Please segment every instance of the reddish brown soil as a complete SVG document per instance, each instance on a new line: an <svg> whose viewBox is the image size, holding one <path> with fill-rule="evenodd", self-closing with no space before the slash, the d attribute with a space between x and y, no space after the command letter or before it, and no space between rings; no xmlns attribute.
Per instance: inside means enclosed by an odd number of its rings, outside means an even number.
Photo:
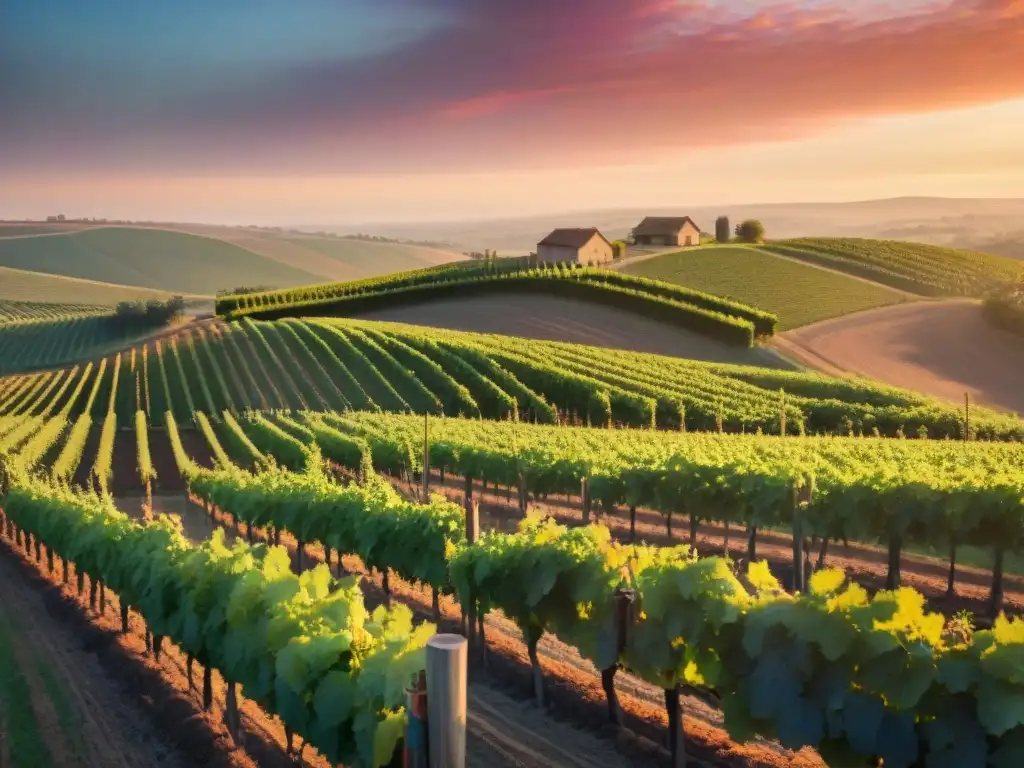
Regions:
<svg viewBox="0 0 1024 768"><path fill-rule="evenodd" d="M950 301L919 302L876 309L826 321L782 334L784 350L807 364L830 373L845 371L961 404L967 391L978 404L1024 413L1024 346L1018 337L990 326L983 320L980 303L954 300Z"/></svg>
<svg viewBox="0 0 1024 768"><path fill-rule="evenodd" d="M139 478L138 459L137 451L138 446L134 427L119 429L115 440L112 467L111 493L116 496L130 495L143 493L145 489Z"/></svg>
<svg viewBox="0 0 1024 768"><path fill-rule="evenodd" d="M143 658L142 622L133 617L131 634L120 635L116 598L103 616L87 610L70 589L34 566L23 551L16 551L11 540L4 538L0 546L0 594L5 610L10 610L17 629L16 654L20 662L33 658L51 673L75 715L75 733L68 736L52 706L46 706L40 676L29 662L20 666L32 689L32 704L56 766L166 766L173 768L196 765L250 768L258 764L231 744L216 712L204 716L191 700L186 686L175 685L173 667ZM270 743L265 749L253 751L260 756L260 765L287 766L282 750Z"/></svg>
<svg viewBox="0 0 1024 768"><path fill-rule="evenodd" d="M179 435L183 446L187 454L198 464L203 468L212 469L215 463L212 449L200 430L184 428L179 424Z"/></svg>
<svg viewBox="0 0 1024 768"><path fill-rule="evenodd" d="M773 351L761 348L745 349L727 345L705 336L633 313L580 300L539 295L511 295L452 299L363 313L361 319L400 322L482 333L504 334L537 339L579 343L597 346L715 361L787 367Z"/></svg>
<svg viewBox="0 0 1024 768"><path fill-rule="evenodd" d="M181 492L184 488L184 484L176 465L168 436L165 429L157 429L151 427L148 431L148 439L151 461L157 476L154 486L154 492Z"/></svg>

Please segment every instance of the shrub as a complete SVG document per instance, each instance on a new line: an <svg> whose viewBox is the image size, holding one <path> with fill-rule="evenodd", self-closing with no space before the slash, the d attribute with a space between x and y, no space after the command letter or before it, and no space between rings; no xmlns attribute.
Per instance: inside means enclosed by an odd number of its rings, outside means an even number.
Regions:
<svg viewBox="0 0 1024 768"><path fill-rule="evenodd" d="M741 242L752 243L763 242L765 234L765 229L762 223L758 220L748 219L737 225L735 232L736 236Z"/></svg>

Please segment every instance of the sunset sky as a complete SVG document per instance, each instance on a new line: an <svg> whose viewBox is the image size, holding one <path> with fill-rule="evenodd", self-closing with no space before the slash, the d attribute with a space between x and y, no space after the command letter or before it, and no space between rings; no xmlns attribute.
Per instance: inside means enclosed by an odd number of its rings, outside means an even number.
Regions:
<svg viewBox="0 0 1024 768"><path fill-rule="evenodd" d="M8 0L0 3L0 217L41 216L58 210L73 215L258 223L344 223L370 220L453 219L604 207L862 199L906 195L1024 198L1024 0L283 0Z"/></svg>

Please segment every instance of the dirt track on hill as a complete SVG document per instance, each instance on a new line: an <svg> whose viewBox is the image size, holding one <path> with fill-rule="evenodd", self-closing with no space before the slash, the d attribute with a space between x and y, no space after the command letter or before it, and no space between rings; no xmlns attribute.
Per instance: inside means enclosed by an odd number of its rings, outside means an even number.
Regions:
<svg viewBox="0 0 1024 768"><path fill-rule="evenodd" d="M544 340L570 342L702 360L763 365L773 367L788 367L773 351L761 348L747 349L728 345L699 334L626 311L578 300L532 295L511 295L452 299L362 313L360 319L400 322L473 332L511 335Z"/></svg>
<svg viewBox="0 0 1024 768"><path fill-rule="evenodd" d="M866 376L894 386L910 389L961 405L966 391L977 404L1024 414L1024 340L990 326L983 320L980 303L964 300L918 302L875 309L829 320L782 334L780 348L806 364L833 375L845 373Z"/></svg>

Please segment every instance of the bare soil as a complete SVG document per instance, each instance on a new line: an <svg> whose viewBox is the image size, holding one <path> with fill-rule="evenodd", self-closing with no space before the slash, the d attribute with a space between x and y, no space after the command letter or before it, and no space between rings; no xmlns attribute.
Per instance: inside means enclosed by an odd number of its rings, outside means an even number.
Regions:
<svg viewBox="0 0 1024 768"><path fill-rule="evenodd" d="M133 767L158 765L173 768L196 764L191 758L192 750L180 748L194 739L198 742L211 736L181 723L179 744L165 728L172 720L174 709L170 701L136 695L145 682L128 666L121 666L112 636L97 627L82 634L65 615L77 609L61 590L29 566L24 554L15 552L6 538L0 545L0 608L8 617L16 663L30 688L30 701L41 736L55 766ZM248 763L219 760L208 765L244 765Z"/></svg>
<svg viewBox="0 0 1024 768"><path fill-rule="evenodd" d="M773 350L762 348L746 349L728 345L703 335L645 317L639 314L579 300L540 295L519 295L476 297L470 295L465 297L362 313L360 319L400 322L481 333L503 334L545 340L569 342L711 361L788 367Z"/></svg>
<svg viewBox="0 0 1024 768"><path fill-rule="evenodd" d="M1012 334L992 327L985 322L978 302L963 300L917 302L870 310L822 322L782 334L782 349L808 365L832 374L857 374L959 404L963 403L965 393L969 393L974 402L994 408L1024 413L1024 344Z"/></svg>
<svg viewBox="0 0 1024 768"><path fill-rule="evenodd" d="M114 442L114 449L112 463L112 473L111 492L116 496L143 493L145 489L139 478L138 461L138 447L135 428L120 428Z"/></svg>

